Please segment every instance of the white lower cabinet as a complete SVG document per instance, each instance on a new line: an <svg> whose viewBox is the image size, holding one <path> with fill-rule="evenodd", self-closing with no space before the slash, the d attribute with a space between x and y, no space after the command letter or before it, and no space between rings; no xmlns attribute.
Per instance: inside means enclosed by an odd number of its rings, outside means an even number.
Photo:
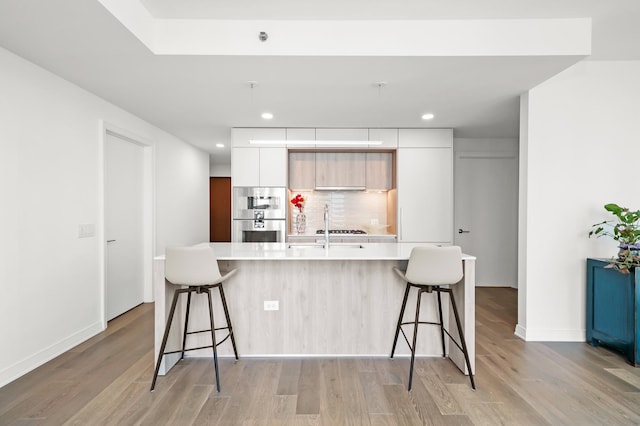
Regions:
<svg viewBox="0 0 640 426"><path fill-rule="evenodd" d="M427 242L448 244L453 242L453 170L452 147L441 148L399 148L397 152L398 224L398 240L404 242Z"/></svg>

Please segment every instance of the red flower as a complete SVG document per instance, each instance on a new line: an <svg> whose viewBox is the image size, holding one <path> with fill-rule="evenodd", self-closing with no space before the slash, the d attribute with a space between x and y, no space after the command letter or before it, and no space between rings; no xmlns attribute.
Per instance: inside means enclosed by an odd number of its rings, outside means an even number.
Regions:
<svg viewBox="0 0 640 426"><path fill-rule="evenodd" d="M305 199L304 198L301 194L297 194L295 197L290 200L290 201L294 206L300 210L302 210Z"/></svg>

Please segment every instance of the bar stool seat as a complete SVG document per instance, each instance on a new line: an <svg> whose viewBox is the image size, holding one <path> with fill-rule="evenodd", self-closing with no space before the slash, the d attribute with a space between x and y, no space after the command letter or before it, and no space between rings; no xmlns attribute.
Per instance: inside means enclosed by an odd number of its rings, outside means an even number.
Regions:
<svg viewBox="0 0 640 426"><path fill-rule="evenodd" d="M455 285L463 278L462 255L460 247L456 246L443 247L433 246L419 246L413 248L409 259L406 272L394 267L394 270L406 284L404 296L396 327L395 336L390 357L393 359L400 331L411 350L411 356L408 387L411 391L418 327L422 324L438 325L440 330L443 357L446 357L445 341L444 337L445 333L459 349L463 352L472 388L476 389L466 344L454 296L450 286ZM439 322L420 321L421 298L424 292L430 294L436 292ZM444 327L441 297L441 293L448 293L456 322L460 343L458 343ZM413 321L403 321L404 314L409 294L412 288L418 289L415 316ZM401 326L412 324L414 328L411 343ZM440 287L446 285L450 288Z"/></svg>
<svg viewBox="0 0 640 426"><path fill-rule="evenodd" d="M234 269L222 276L219 270L217 259L213 250L207 243L194 246L186 247L170 247L166 248L165 265L165 277L168 282L180 287L175 290L160 349L150 390L154 390L162 359L165 354L181 353L182 360L185 352L200 349L213 348L215 374L217 391L220 392L220 381L218 367L217 347L230 337L236 361L238 356L233 330L223 289L223 283L236 273L238 269ZM191 297L193 293L198 294L206 294L208 299L210 329L194 331L188 331ZM168 337L179 296L186 293L187 301L181 350L165 351ZM211 289L218 288L226 321L226 326L216 328L214 322ZM186 348L187 335L210 332L212 344L198 347ZM217 342L215 332L220 330L228 330L227 334L221 341Z"/></svg>

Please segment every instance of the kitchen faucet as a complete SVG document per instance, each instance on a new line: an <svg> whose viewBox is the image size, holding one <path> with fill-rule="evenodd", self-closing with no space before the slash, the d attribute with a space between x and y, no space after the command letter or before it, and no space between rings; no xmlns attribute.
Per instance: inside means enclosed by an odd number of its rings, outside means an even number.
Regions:
<svg viewBox="0 0 640 426"><path fill-rule="evenodd" d="M324 246L327 250L329 247L329 209L328 204L325 204L324 211Z"/></svg>

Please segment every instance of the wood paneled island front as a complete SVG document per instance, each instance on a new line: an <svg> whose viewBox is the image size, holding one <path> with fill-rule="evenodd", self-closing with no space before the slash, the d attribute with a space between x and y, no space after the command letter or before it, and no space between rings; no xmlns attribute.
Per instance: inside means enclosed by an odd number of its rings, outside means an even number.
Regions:
<svg viewBox="0 0 640 426"><path fill-rule="evenodd" d="M240 357L327 356L389 356L405 285L391 269L395 266L405 268L412 248L422 243L368 243L357 245L332 244L329 249L318 246L281 243L210 243L216 254L221 272L237 268L237 274L224 284L225 292ZM475 372L475 256L463 255L464 279L453 288L466 338L472 367ZM164 255L154 259L155 327L155 358L158 353L175 286L166 282L164 275ZM440 335L437 326L420 326L416 354L422 356L441 356ZM207 297L194 297L189 324L190 330L208 328ZM184 312L179 304L166 350L180 349ZM423 297L421 320L434 321L437 316L435 297ZM447 342L450 359L465 373L464 358L456 346ZM210 336L205 334L189 336L187 347L210 345ZM216 326L224 324L224 317L216 290L213 295ZM159 374L164 374L178 361L180 354L165 355ZM452 312L445 315L445 324L452 335L457 336ZM232 356L231 343L227 341L218 347L220 356ZM406 320L414 317L416 299L410 298L405 315ZM396 356L409 355L407 345L400 336ZM190 352L190 356L213 356L209 349ZM265 310L265 301L277 302L279 310ZM443 309L450 303L444 294ZM412 332L411 326L406 326L406 333Z"/></svg>

